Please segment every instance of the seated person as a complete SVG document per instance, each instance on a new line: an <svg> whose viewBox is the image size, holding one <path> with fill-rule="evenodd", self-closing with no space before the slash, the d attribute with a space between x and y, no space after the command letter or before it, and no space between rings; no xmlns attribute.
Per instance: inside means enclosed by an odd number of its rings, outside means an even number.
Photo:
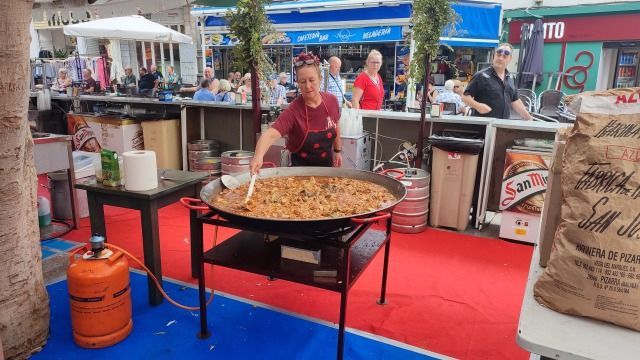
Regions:
<svg viewBox="0 0 640 360"><path fill-rule="evenodd" d="M58 72L58 77L55 81L51 88L53 90L62 93L66 92L67 87L71 86L72 82L71 78L68 77L68 73L66 69L65 68L61 68Z"/></svg>
<svg viewBox="0 0 640 360"><path fill-rule="evenodd" d="M247 95L251 94L252 91L251 86L251 73L246 73L243 78L240 86L238 87L237 92L240 93L246 93Z"/></svg>
<svg viewBox="0 0 640 360"><path fill-rule="evenodd" d="M145 95L151 95L152 91L155 86L155 81L156 79L154 75L147 72L147 69L144 67L140 67L139 72L140 78L138 82L138 93Z"/></svg>
<svg viewBox="0 0 640 360"><path fill-rule="evenodd" d="M137 80L130 66L124 67L125 75L121 77L121 83L126 87L136 87L137 83Z"/></svg>
<svg viewBox="0 0 640 360"><path fill-rule="evenodd" d="M96 91L96 87L97 87L96 81L92 78L92 73L90 69L86 68L82 70L82 74L83 78L81 88L83 93L92 93Z"/></svg>
<svg viewBox="0 0 640 360"><path fill-rule="evenodd" d="M192 100L199 101L216 101L216 95L211 91L213 87L213 82L206 78L201 81L199 89L195 93Z"/></svg>
<svg viewBox="0 0 640 360"><path fill-rule="evenodd" d="M298 91L298 89L296 85L292 83L288 82L288 76L285 72L281 72L279 75L279 81L280 79L279 85L281 85L285 88L286 92L286 96L287 102L290 102L294 100L297 95Z"/></svg>
<svg viewBox="0 0 640 360"><path fill-rule="evenodd" d="M435 103L452 103L456 104L456 110L455 114L463 114L466 112L467 108L462 99L458 94L454 92L456 86L454 80L447 80L444 86L444 90L437 95L435 99Z"/></svg>
<svg viewBox="0 0 640 360"><path fill-rule="evenodd" d="M279 106L287 102L286 97L286 91L285 87L278 83L278 76L272 75L269 79L269 105L275 105Z"/></svg>
<svg viewBox="0 0 640 360"><path fill-rule="evenodd" d="M216 99L215 101L217 101L227 103L235 103L235 95L231 90L231 82L225 79L223 79L219 81L219 92L215 95Z"/></svg>
<svg viewBox="0 0 640 360"><path fill-rule="evenodd" d="M173 90L178 89L179 85L179 78L175 72L174 67L172 66L167 66L167 76L165 80L165 85L166 83L167 88Z"/></svg>

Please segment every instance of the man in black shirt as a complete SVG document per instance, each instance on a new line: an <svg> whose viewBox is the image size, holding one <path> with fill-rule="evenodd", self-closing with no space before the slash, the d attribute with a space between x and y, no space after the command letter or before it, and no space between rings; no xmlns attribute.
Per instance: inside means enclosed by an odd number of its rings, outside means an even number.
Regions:
<svg viewBox="0 0 640 360"><path fill-rule="evenodd" d="M138 83L138 92L143 95L151 95L152 91L155 86L156 77L152 74L147 73L146 68L142 67L139 70L139 75L140 75Z"/></svg>
<svg viewBox="0 0 640 360"><path fill-rule="evenodd" d="M511 105L517 111L524 120L532 120L531 116L520 99L518 98L513 77L506 68L509 63L512 59L513 48L510 44L504 43L499 45L495 51L492 66L475 73L471 81L464 91L463 101L474 110L473 114L477 116L490 117L506 119L510 119L510 111Z"/></svg>

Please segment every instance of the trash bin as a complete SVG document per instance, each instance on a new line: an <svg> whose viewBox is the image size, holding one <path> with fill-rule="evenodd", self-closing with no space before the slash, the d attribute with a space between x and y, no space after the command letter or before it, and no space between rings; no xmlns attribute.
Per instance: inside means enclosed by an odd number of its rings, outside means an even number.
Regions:
<svg viewBox="0 0 640 360"><path fill-rule="evenodd" d="M66 170L53 172L48 174L52 208L52 217L61 220L73 218L71 199L69 192L68 178ZM91 153L80 151L73 151L74 167L74 178L76 182L81 179L95 175L93 165L93 161L99 157L100 153ZM79 217L84 218L89 217L89 211L86 190L74 189L78 205L78 210Z"/></svg>
<svg viewBox="0 0 640 360"><path fill-rule="evenodd" d="M427 139L432 148L431 196L430 225L436 227L446 227L458 230L465 230L469 222L469 216L474 190L478 160L478 156L484 145L483 139L478 133L473 133L450 131L445 131L432 135Z"/></svg>

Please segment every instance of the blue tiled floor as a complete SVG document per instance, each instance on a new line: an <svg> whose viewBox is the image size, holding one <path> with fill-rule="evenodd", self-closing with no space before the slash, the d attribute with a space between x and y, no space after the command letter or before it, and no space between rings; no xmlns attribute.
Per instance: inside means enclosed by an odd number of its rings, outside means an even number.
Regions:
<svg viewBox="0 0 640 360"><path fill-rule="evenodd" d="M179 309L165 302L155 308L148 305L146 277L135 273L131 273L131 283L133 307L133 331L125 340L109 348L87 350L76 346L72 339L72 334L66 280L48 286L51 308L51 335L43 351L35 355L34 359L195 359L208 358L231 359L336 359L337 328L289 315L217 294L209 309L208 324L213 336L202 341L196 337L199 327L199 312ZM399 344L347 331L345 343L345 359L400 359L404 360L421 359L439 359ZM197 293L196 289L165 281L164 288L175 299L182 303L197 305Z"/></svg>

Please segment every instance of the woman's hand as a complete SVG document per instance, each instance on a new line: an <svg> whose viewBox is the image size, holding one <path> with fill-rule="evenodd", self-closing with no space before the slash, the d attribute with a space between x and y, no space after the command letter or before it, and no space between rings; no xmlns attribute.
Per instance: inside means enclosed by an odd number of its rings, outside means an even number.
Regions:
<svg viewBox="0 0 640 360"><path fill-rule="evenodd" d="M335 153L334 151L333 156L333 166L336 167L341 167L342 165L342 153Z"/></svg>
<svg viewBox="0 0 640 360"><path fill-rule="evenodd" d="M259 174L259 170L260 170L263 164L263 160L262 157L260 157L254 156L251 161L249 165L250 165L250 175Z"/></svg>

